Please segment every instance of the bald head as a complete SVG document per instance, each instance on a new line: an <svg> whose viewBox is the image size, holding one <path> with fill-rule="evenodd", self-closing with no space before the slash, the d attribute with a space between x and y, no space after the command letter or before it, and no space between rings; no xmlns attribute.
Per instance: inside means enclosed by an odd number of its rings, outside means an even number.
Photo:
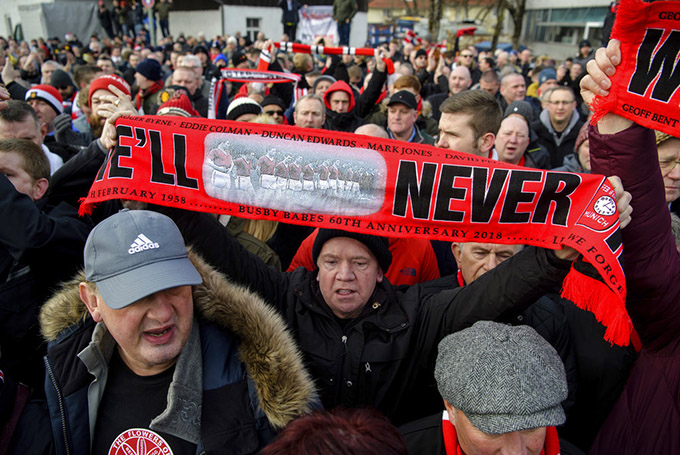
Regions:
<svg viewBox="0 0 680 455"><path fill-rule="evenodd" d="M452 70L448 80L449 84L449 90L452 95L460 93L466 90L471 86L472 82L470 71L467 67L462 66L458 65Z"/></svg>
<svg viewBox="0 0 680 455"><path fill-rule="evenodd" d="M355 134L360 134L370 136L383 138L388 139L386 138L390 138L384 128L375 124L368 123L359 127L355 130Z"/></svg>
<svg viewBox="0 0 680 455"><path fill-rule="evenodd" d="M509 104L515 101L523 101L526 95L526 84L524 78L521 74L513 73L504 76L501 80L500 92L507 102Z"/></svg>

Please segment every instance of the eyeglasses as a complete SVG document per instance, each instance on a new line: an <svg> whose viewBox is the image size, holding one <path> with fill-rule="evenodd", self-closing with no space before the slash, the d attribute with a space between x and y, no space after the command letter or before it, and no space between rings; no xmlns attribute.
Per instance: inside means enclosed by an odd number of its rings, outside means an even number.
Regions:
<svg viewBox="0 0 680 455"><path fill-rule="evenodd" d="M264 111L265 114L274 116L275 115L279 116L283 116L284 112L283 110L274 110L272 111Z"/></svg>
<svg viewBox="0 0 680 455"><path fill-rule="evenodd" d="M680 160L670 159L672 160L669 160L659 161L659 164L662 174L667 174L671 172L676 166L676 165L680 163Z"/></svg>
<svg viewBox="0 0 680 455"><path fill-rule="evenodd" d="M548 101L549 104L555 105L559 105L566 106L571 104L575 102L575 100L567 101L558 100L556 101Z"/></svg>

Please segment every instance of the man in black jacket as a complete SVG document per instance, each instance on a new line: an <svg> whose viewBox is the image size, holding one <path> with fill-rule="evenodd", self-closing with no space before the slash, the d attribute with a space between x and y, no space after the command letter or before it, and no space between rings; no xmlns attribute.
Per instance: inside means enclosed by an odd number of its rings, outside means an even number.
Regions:
<svg viewBox="0 0 680 455"><path fill-rule="evenodd" d="M283 25L284 34L288 35L290 41L293 42L296 40L296 32L299 19L299 11L301 7L300 3L296 0L279 0L278 5L282 10L282 17L281 21Z"/></svg>
<svg viewBox="0 0 680 455"><path fill-rule="evenodd" d="M385 51L381 48L376 51L376 68L367 88L362 95L356 96L350 86L345 81L338 81L332 84L324 94L324 102L327 109L324 129L349 132L353 132L360 126L365 123L364 117L371 111L381 94L386 78L386 65L383 59L386 55Z"/></svg>
<svg viewBox="0 0 680 455"><path fill-rule="evenodd" d="M327 409L342 405L351 407L374 406L398 424L438 412L442 406L432 378L437 343L445 336L468 326L479 320L491 320L520 312L563 279L567 272L574 252L566 249L555 252L529 247L469 286L456 289L456 275L413 286L394 288L383 275L391 260L386 239L338 230L321 230L314 244L313 257L319 267L319 271L309 272L301 268L289 273L277 272L249 253L209 215L160 207L156 209L172 217L182 232L186 241L222 272L235 281L255 290L282 314L294 332L320 390L321 401Z"/></svg>
<svg viewBox="0 0 680 455"><path fill-rule="evenodd" d="M543 99L548 105L540 114L538 119L532 123L531 128L538 136L538 143L543 146L549 151L551 159L551 169L562 165L565 156L573 152L576 139L580 129L585 120L581 118L576 108L577 104L573 91L569 87L559 86L547 90Z"/></svg>
<svg viewBox="0 0 680 455"><path fill-rule="evenodd" d="M44 196L49 186L50 168L48 160L40 147L27 139L0 139L0 217L3 221L0 226L0 368L17 380L41 391L44 379L42 361L45 348L38 330L37 316L38 310L59 282L69 279L82 264L82 249L91 226L77 217L76 210L67 204L49 206Z"/></svg>

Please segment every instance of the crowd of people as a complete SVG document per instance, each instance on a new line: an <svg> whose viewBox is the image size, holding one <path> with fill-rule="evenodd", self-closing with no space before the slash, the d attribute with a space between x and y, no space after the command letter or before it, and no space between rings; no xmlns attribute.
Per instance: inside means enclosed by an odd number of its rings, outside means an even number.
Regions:
<svg viewBox="0 0 680 455"><path fill-rule="evenodd" d="M160 0L158 14L164 37L152 47L132 5L116 0L113 14L100 2L100 18L108 36L22 41L0 38L0 217L0 382L0 448L12 453L58 453L151 453L380 454L505 453L540 454L680 453L680 369L677 272L680 231L680 138L646 129L610 114L597 126L588 126L593 95L605 95L621 58L616 40L596 52L583 40L575 57L559 62L523 47L515 51L480 51L474 46L445 51L425 37L415 44L395 39L378 46L373 57L280 52L261 32L254 42L239 33L215 37L170 35L166 21L170 1ZM612 175L623 233L629 312L636 330L630 346L613 346L603 340L604 328L593 315L559 296L560 285L579 253L566 245L556 251L520 245L431 241L413 236L392 238L114 200L99 204L90 216L79 217L76 211L117 140L115 120L126 115L198 117L354 133L454 150L527 168ZM269 70L300 75L299 82L263 83L222 80L221 68L255 69L267 55ZM281 6L300 9L294 0Z"/></svg>

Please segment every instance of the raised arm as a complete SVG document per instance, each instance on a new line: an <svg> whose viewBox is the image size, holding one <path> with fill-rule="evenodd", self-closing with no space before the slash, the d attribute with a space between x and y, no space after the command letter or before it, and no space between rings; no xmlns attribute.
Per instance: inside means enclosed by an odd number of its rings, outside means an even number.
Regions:
<svg viewBox="0 0 680 455"><path fill-rule="evenodd" d="M675 337L680 329L680 261L670 227L670 214L665 198L664 184L659 165L654 132L616 115L607 114L599 124L590 128L590 148L592 172L608 175L618 175L631 195L635 215L628 227L622 230L624 249L624 269L628 286L627 308L643 343L649 346L662 346ZM608 97L611 84L609 77L613 75L621 60L620 43L612 39L607 48L597 50L596 58L588 63L588 75L581 81L581 92L585 102L590 103L596 94Z"/></svg>

